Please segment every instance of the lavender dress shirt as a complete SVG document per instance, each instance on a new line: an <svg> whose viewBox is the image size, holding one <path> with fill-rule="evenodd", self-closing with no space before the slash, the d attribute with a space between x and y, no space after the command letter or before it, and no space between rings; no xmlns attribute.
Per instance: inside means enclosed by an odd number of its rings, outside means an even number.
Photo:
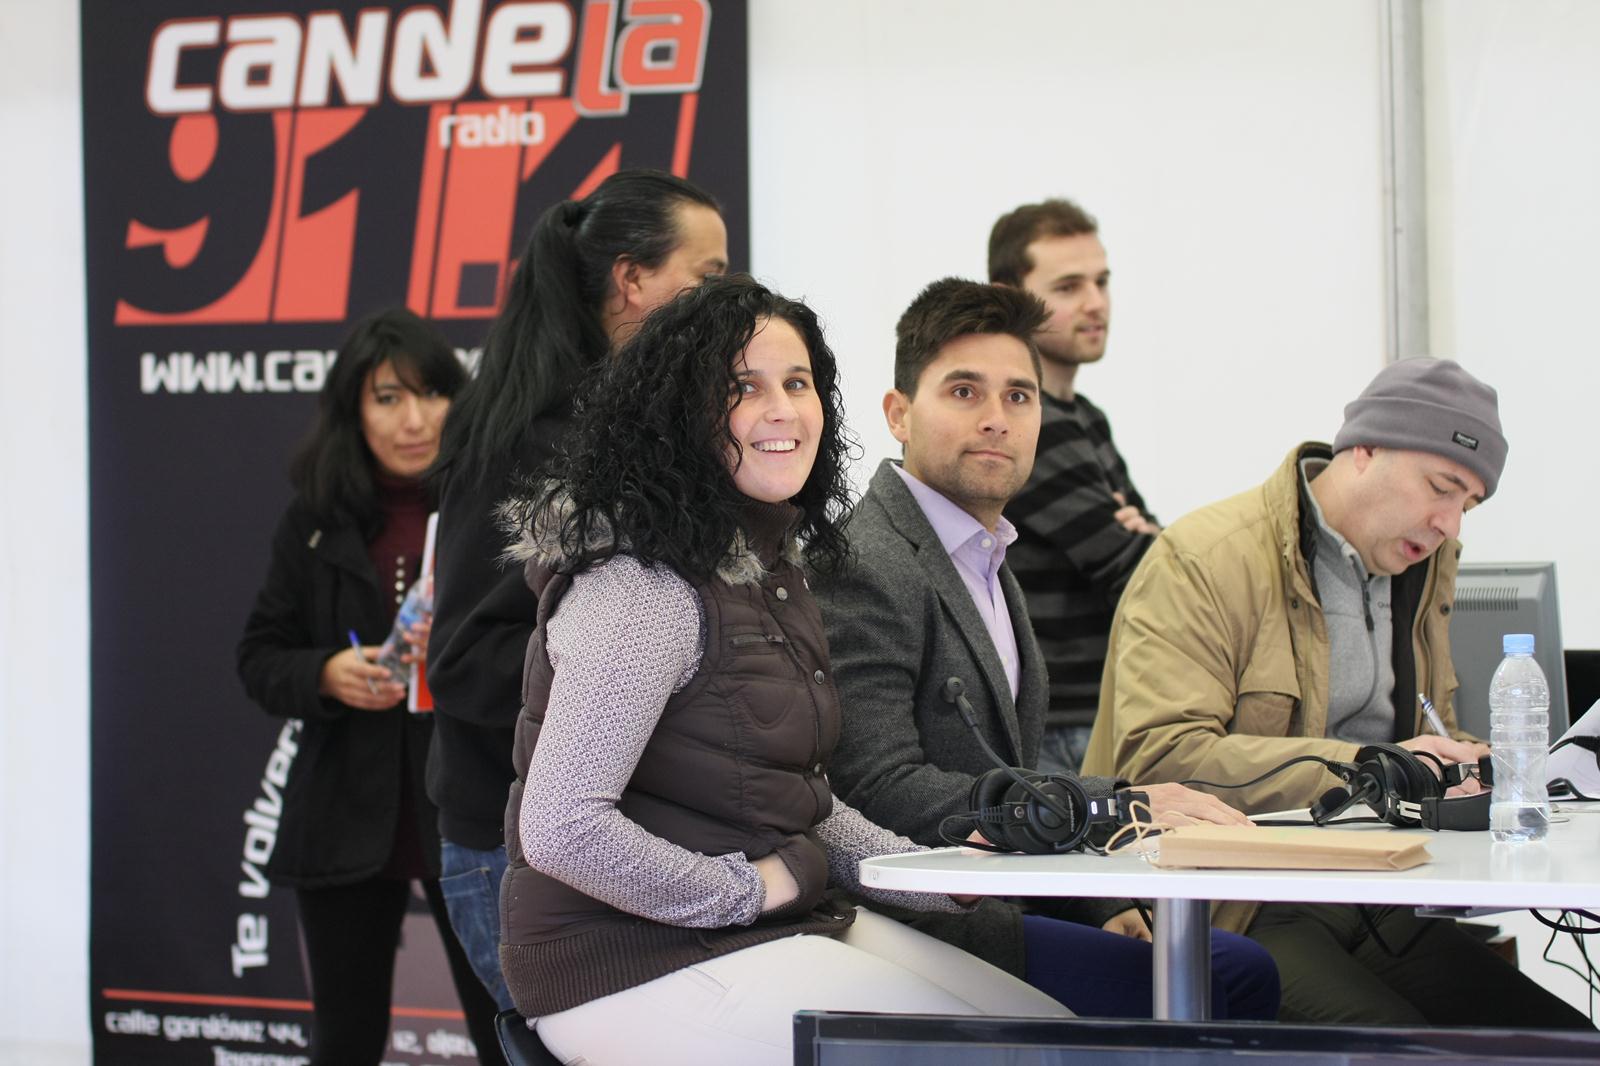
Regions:
<svg viewBox="0 0 1600 1066"><path fill-rule="evenodd" d="M962 579L984 623L1005 671L1014 701L1018 695L1020 679L1020 657L1014 629L997 572L1005 561L1006 548L1017 539L1017 530L1002 515L993 533L952 501L894 463L893 467L909 489Z"/></svg>

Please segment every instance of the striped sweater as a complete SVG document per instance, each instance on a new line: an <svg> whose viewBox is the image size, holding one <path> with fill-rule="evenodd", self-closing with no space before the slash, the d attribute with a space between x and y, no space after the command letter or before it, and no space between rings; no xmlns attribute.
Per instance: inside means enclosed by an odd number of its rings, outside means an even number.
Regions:
<svg viewBox="0 0 1600 1066"><path fill-rule="evenodd" d="M1036 462L1030 480L1005 509L1005 516L1018 528L1019 538L1008 550L1007 560L1025 593L1030 620L1042 650L1049 679L1050 698L1046 729L1093 724L1109 632L1119 596L1154 537L1127 531L1113 516L1121 506L1112 495L1117 492L1152 519L1113 441L1108 420L1100 409L1080 394L1070 403L1044 395Z"/></svg>

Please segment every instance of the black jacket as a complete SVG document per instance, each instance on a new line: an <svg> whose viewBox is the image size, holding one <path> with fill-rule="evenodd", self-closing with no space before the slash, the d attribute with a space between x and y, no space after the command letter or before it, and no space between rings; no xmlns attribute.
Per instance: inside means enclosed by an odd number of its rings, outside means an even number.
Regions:
<svg viewBox="0 0 1600 1066"><path fill-rule="evenodd" d="M435 577L435 614L429 643L428 682L435 701L436 735L427 770L428 795L438 809L439 831L446 840L482 851L503 845L503 820L509 786L516 778L512 757L514 728L520 711L524 660L537 617L538 599L525 582L520 565L505 566L500 559L512 536L502 530L496 514L500 503L515 492L520 477L540 470L569 431L569 416L564 413L535 419L522 452L500 470L478 479L447 470L441 489Z"/></svg>
<svg viewBox="0 0 1600 1066"><path fill-rule="evenodd" d="M380 644L390 628L384 600L358 528L319 522L298 498L289 507L274 534L270 567L236 651L238 672L251 699L272 715L302 719L304 724L284 795L284 811L267 873L275 883L310 888L353 883L381 873L391 857L402 807L403 781L409 780L412 808L428 874L437 877L439 848L435 813L424 797L423 774L432 727L431 716L409 714L403 702L381 713L355 709L317 693L322 664L349 644L348 632L353 629L363 644Z"/></svg>

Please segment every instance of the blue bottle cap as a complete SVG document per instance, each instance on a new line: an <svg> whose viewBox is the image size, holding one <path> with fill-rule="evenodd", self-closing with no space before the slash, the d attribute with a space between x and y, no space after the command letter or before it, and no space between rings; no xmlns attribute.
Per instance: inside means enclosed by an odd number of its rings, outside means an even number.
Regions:
<svg viewBox="0 0 1600 1066"><path fill-rule="evenodd" d="M1503 639L1503 654L1510 655L1516 654L1521 655L1533 655L1535 650L1535 637L1531 634L1504 634Z"/></svg>

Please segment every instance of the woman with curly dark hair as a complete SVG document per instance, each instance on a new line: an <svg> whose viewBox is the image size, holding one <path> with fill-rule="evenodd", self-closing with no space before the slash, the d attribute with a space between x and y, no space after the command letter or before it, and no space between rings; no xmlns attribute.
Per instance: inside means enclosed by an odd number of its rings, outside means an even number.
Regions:
<svg viewBox="0 0 1600 1066"><path fill-rule="evenodd" d="M846 554L839 526L848 508L843 468L847 450L835 361L812 311L740 275L710 281L655 311L585 393L566 460L506 513L541 615L528 654L507 823L511 871L503 886L503 969L515 1002L559 1059L592 1063L790 1063L792 1013L804 1008L1063 1015L1061 1005L992 966L901 924L824 896L830 886L912 909L961 911L949 897L867 890L857 879L862 857L918 849L833 797L826 774L841 722L822 623L802 565L830 569Z"/></svg>
<svg viewBox="0 0 1600 1066"><path fill-rule="evenodd" d="M432 732L431 716L407 713L403 680L373 660L420 565L431 495L421 478L438 452L441 422L467 377L453 350L435 329L407 309L390 309L360 321L342 345L320 399L317 420L290 467L296 493L274 536L270 567L237 649L237 667L249 696L270 714L303 722L284 794L282 819L267 871L274 883L294 887L307 958L314 1020L310 1061L317 1066L375 1066L382 1057L389 1029L393 964L414 880L420 880L442 938L475 1041L493 1047L494 1004L476 979L451 929L440 888L436 813L423 791L423 772ZM427 627L421 623L409 633L415 650L423 648Z"/></svg>
<svg viewBox="0 0 1600 1066"><path fill-rule="evenodd" d="M727 234L715 199L688 180L648 168L617 170L584 197L550 205L537 221L506 288L503 307L489 330L479 368L446 420L437 467L440 501L436 614L430 646L429 681L436 703L436 732L427 775L428 793L439 809L444 891L452 921L486 989L505 1008L512 1006L497 960L500 938L498 892L506 862L502 820L507 789L514 778L511 755L523 662L538 606L517 569L499 565L503 541L494 512L520 478L543 465L568 434L572 396L653 309L709 275L727 272Z"/></svg>

